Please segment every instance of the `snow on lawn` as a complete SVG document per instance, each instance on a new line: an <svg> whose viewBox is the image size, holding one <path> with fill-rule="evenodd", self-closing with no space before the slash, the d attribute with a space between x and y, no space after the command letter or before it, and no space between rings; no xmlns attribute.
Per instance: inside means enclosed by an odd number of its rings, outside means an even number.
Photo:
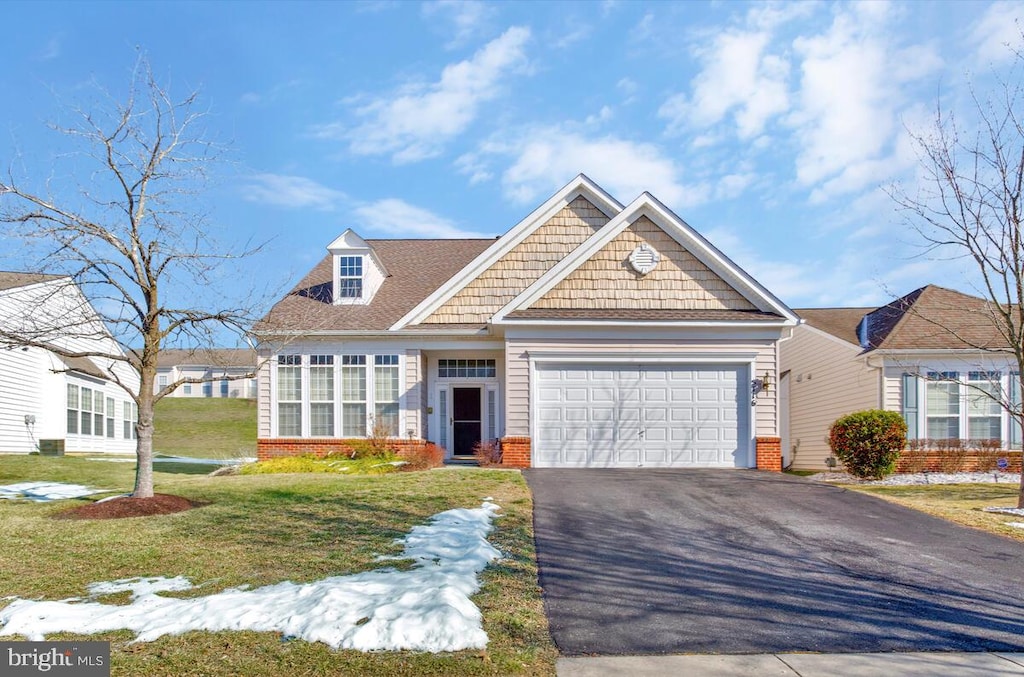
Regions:
<svg viewBox="0 0 1024 677"><path fill-rule="evenodd" d="M416 564L409 570L382 569L301 584L287 581L248 591L245 586L202 597L179 599L162 596L158 592L193 589L192 583L181 577L132 578L89 585L89 600L41 601L17 599L0 611L0 636L20 634L37 641L57 631L90 634L125 629L136 632L136 641L148 641L193 630L240 630L273 631L312 642L319 641L333 647L366 651L403 649L434 652L484 648L487 643L480 611L469 598L479 589L478 573L501 554L486 540L499 507L486 498L479 509L452 509L433 516L428 524L414 527L403 540L404 552L393 559L413 559ZM97 596L130 590L133 600L125 606L95 602Z"/></svg>
<svg viewBox="0 0 1024 677"><path fill-rule="evenodd" d="M23 482L9 485L0 485L0 499L14 500L19 499L41 502L73 498L78 498L108 491L80 485L55 482Z"/></svg>
<svg viewBox="0 0 1024 677"><path fill-rule="evenodd" d="M858 479L844 472L824 472L808 476L808 479L819 481L858 484L895 486L908 485L984 483L1020 483L1021 477L1019 473L966 472L960 473L941 473L937 472L919 473L899 473L891 475L881 480L866 480Z"/></svg>
<svg viewBox="0 0 1024 677"><path fill-rule="evenodd" d="M1024 516L1024 508L996 507L987 507L983 509L986 513L987 512Z"/></svg>

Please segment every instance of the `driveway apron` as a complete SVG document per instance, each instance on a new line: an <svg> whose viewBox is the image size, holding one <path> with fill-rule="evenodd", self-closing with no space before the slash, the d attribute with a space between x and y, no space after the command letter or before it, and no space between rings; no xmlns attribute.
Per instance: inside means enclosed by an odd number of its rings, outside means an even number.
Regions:
<svg viewBox="0 0 1024 677"><path fill-rule="evenodd" d="M646 470L532 469L524 472L535 501L534 516L541 584L554 641L565 655L598 654L952 651L1024 652L1024 543L959 526L863 494L790 476L747 470Z"/></svg>

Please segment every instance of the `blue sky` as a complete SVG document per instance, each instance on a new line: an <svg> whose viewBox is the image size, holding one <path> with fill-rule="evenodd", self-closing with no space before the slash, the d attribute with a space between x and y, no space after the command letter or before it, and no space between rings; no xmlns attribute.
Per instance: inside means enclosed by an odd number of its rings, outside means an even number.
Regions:
<svg viewBox="0 0 1024 677"><path fill-rule="evenodd" d="M0 47L0 158L6 167L19 151L24 173L40 180L48 176L60 139L44 126L61 117L61 101L73 103L92 79L116 92L126 84L138 47L147 53L156 73L179 96L199 87L210 136L230 145L230 164L206 195L216 233L224 240L272 239L267 252L247 263L251 274L278 285L292 283L324 255L326 245L349 226L365 237L495 236L504 232L581 171L626 204L647 189L793 307L876 304L930 282L972 291L958 265L923 260L882 187L897 179L913 190L916 158L905 131L929 122L938 96L952 110L966 110L968 77L983 89L1013 61L1006 43L1019 43L1019 2L811 3L469 3L443 2L261 3L5 3L8 31ZM9 250L0 265L18 268L17 251Z"/></svg>

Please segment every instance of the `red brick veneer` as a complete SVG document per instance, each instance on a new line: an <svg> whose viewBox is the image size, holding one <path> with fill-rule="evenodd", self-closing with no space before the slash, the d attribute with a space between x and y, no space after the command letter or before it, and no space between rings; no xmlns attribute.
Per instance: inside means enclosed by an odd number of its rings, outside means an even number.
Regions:
<svg viewBox="0 0 1024 677"><path fill-rule="evenodd" d="M1021 472L1021 451L1001 451L994 454L998 458L1006 458L1008 462L1007 472ZM930 472L941 472L940 460L941 456L940 452L934 451L927 451L924 469ZM969 451L964 457L962 472L973 472L979 469L980 455ZM897 463L897 472L909 472L907 466L911 463L905 451Z"/></svg>
<svg viewBox="0 0 1024 677"><path fill-rule="evenodd" d="M365 445L366 439L317 438L313 439L287 438L266 438L257 440L257 460L268 460L274 458L312 454L322 457L331 452L351 453L354 445ZM399 451L410 449L422 449L428 442L423 440L405 439L396 438L388 440L388 445Z"/></svg>
<svg viewBox="0 0 1024 677"><path fill-rule="evenodd" d="M531 467L531 439L528 437L506 437L501 440L502 458L502 465L511 467L522 468L527 468Z"/></svg>
<svg viewBox="0 0 1024 677"><path fill-rule="evenodd" d="M782 468L781 437L756 437L756 468L764 470L781 472Z"/></svg>

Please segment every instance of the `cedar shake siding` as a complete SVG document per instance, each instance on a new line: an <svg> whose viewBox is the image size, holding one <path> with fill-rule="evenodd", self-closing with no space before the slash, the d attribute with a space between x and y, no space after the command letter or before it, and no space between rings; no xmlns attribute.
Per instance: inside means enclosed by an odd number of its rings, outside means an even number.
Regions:
<svg viewBox="0 0 1024 677"><path fill-rule="evenodd" d="M641 310L689 309L754 310L754 306L725 281L685 249L674 239L646 217L642 216L541 298L531 305L530 309L612 309L626 307ZM638 274L629 264L629 256L641 243L647 243L659 253L661 258L655 269L645 275Z"/></svg>
<svg viewBox="0 0 1024 677"><path fill-rule="evenodd" d="M579 196L466 286L425 320L423 324L452 323L487 323L490 317L609 221L607 216L583 197Z"/></svg>

